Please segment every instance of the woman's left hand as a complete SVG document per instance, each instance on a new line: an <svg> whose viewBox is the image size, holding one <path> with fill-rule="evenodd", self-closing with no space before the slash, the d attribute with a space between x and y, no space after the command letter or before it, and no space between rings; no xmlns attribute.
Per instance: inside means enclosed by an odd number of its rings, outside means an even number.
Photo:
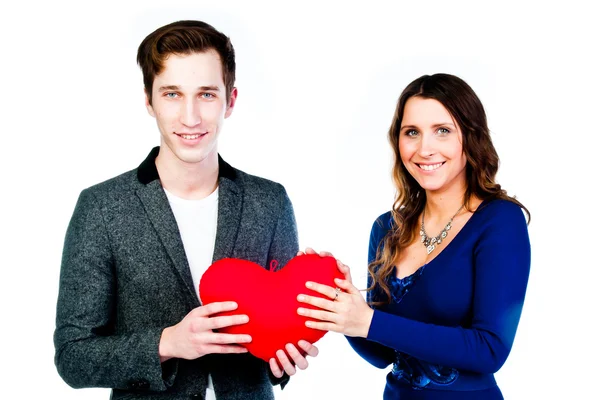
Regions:
<svg viewBox="0 0 600 400"><path fill-rule="evenodd" d="M306 321L306 326L314 329L338 332L348 336L359 337L367 337L374 311L368 305L359 290L352 284L348 266L343 265L344 269L345 280L335 278L335 282L341 290L337 290L333 287L313 282L307 282L306 287L324 295L329 299L300 294L297 301L308 304L321 309L317 310L302 307L297 310L298 314L317 320L318 321Z"/></svg>

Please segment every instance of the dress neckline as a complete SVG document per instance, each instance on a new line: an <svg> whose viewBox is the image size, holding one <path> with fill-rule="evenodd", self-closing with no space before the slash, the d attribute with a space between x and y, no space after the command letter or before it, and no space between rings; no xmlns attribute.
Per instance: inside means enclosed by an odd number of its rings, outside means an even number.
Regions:
<svg viewBox="0 0 600 400"><path fill-rule="evenodd" d="M425 267L431 264L439 258L445 254L449 252L455 242L463 236L465 236L463 232L467 230L476 214L480 211L485 204L489 203L490 199L481 202L460 230L452 240L433 258L419 267L419 268L412 273L401 278L398 278L396 274L396 265L394 268L394 272L391 277L400 282L404 281L406 279L412 279L416 274L421 275Z"/></svg>

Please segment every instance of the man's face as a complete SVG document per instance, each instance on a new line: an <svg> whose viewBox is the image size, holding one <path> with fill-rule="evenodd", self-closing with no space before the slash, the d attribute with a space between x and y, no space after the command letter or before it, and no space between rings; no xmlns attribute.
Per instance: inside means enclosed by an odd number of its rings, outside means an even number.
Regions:
<svg viewBox="0 0 600 400"><path fill-rule="evenodd" d="M146 106L150 115L155 117L161 136L161 153L166 159L190 164L199 163L211 156L216 156L218 135L225 119L231 115L237 94L237 89L233 88L228 102L219 55L213 49L206 52L184 55L171 55L164 61L164 70L154 78L152 90L152 105L146 100Z"/></svg>

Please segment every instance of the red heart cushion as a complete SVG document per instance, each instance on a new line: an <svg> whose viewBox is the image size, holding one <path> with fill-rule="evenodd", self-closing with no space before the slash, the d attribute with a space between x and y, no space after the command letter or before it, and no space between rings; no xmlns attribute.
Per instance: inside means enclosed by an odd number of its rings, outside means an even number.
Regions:
<svg viewBox="0 0 600 400"><path fill-rule="evenodd" d="M305 340L311 343L318 341L326 332L305 327L306 318L297 314L297 307L314 308L309 305L297 302L297 295L302 294L325 297L306 288L305 283L311 281L335 287L334 278L344 278L337 268L335 257L321 257L315 254L295 256L285 267L276 272L270 271L255 263L245 260L229 258L220 260L212 264L202 276L199 287L202 304L206 305L213 302L234 301L238 304L237 310L219 314L224 315L245 314L249 316L249 323L227 327L219 330L226 333L251 335L253 341L244 345L250 353L266 361L275 356L277 350L284 350L287 343L297 344L298 340Z"/></svg>

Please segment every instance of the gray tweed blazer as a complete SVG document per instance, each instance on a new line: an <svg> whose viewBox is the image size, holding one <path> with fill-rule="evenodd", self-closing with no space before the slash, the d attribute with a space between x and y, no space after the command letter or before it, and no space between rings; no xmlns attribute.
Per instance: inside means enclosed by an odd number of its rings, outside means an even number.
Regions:
<svg viewBox="0 0 600 400"><path fill-rule="evenodd" d="M195 360L171 359L161 365L158 354L158 345L162 329L180 322L188 312L200 304L195 293L189 268L177 224L161 185L154 161L160 149L156 146L138 168L82 191L67 230L62 259L54 339L57 370L66 383L75 388L92 387L113 388L111 399L176 399L203 398L210 372L218 400L274 399L272 385L280 383L283 387L289 378L275 379L271 374L267 363L249 354L231 355L209 355ZM219 187L218 222L213 261L228 257L247 259L268 268L272 259L285 266L298 250L298 240L293 208L284 188L280 184L250 175L233 168L219 157Z"/></svg>

